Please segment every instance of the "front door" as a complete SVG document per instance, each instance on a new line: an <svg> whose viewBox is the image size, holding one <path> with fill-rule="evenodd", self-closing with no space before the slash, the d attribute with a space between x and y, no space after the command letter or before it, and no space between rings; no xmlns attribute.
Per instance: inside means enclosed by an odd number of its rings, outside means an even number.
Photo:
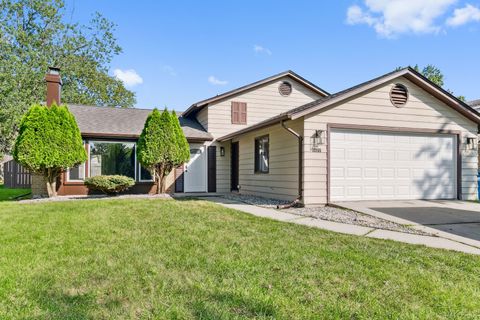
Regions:
<svg viewBox="0 0 480 320"><path fill-rule="evenodd" d="M190 144L190 160L185 166L184 178L185 180L185 192L206 192L207 181L206 178L207 177L206 156L205 147L200 144Z"/></svg>
<svg viewBox="0 0 480 320"><path fill-rule="evenodd" d="M239 143L234 141L231 145L231 191L237 191L240 189L238 188L239 182Z"/></svg>

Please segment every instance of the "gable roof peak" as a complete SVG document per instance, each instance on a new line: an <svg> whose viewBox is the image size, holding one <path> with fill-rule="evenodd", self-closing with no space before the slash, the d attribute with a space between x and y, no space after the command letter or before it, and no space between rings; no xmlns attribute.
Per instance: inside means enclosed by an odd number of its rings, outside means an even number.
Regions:
<svg viewBox="0 0 480 320"><path fill-rule="evenodd" d="M235 89L226 92L221 94L218 94L212 97L195 103L190 106L182 115L187 116L193 112L198 111L210 103L244 92L279 79L283 77L288 76L299 82L314 91L323 96L328 96L329 93L308 80L299 75L291 70L287 70L282 72Z"/></svg>
<svg viewBox="0 0 480 320"><path fill-rule="evenodd" d="M401 77L403 77L420 87L468 118L480 124L480 113L476 110L427 78L413 68L409 66L404 68L387 73L381 76L344 90L304 105L298 107L287 112L288 116L292 119L298 118L350 98L356 95Z"/></svg>

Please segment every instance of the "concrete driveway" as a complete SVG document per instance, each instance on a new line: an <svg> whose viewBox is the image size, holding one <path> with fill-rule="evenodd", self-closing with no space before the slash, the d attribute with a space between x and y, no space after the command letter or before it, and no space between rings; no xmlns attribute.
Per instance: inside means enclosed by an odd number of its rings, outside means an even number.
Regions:
<svg viewBox="0 0 480 320"><path fill-rule="evenodd" d="M424 200L406 200L404 201L372 201L344 202L338 203L338 205L349 209L373 215L381 218L399 223L411 225L416 228L444 237L470 244L480 248L480 203L461 201L438 200L434 201Z"/></svg>

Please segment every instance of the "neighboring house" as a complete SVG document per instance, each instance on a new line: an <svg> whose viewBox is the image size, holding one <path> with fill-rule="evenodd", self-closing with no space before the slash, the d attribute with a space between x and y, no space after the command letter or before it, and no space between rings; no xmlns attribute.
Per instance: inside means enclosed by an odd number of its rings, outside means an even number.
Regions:
<svg viewBox="0 0 480 320"><path fill-rule="evenodd" d="M236 192L301 202L305 205L319 205L339 201L412 199L477 199L477 138L480 114L410 68L405 68L332 95L291 71L286 72L193 104L181 115L180 120L191 149L191 160L168 177L171 192ZM80 194L88 192L81 181L87 176L116 173L126 174L136 178L137 184L132 192L149 192L154 189L148 172L139 167L135 157L135 142L141 132L149 110L94 107L69 105L78 122L89 156L87 163L64 174L59 189L59 194Z"/></svg>
<svg viewBox="0 0 480 320"><path fill-rule="evenodd" d="M466 103L477 111L480 112L480 99L476 99L478 100L474 100L472 101ZM480 151L478 155L479 161L480 163ZM479 168L479 172L480 174L480 170Z"/></svg>
<svg viewBox="0 0 480 320"><path fill-rule="evenodd" d="M466 103L473 108L478 111L480 111L480 99L476 100L475 100L468 102Z"/></svg>
<svg viewBox="0 0 480 320"><path fill-rule="evenodd" d="M4 155L3 158L0 159L0 184L3 184L4 182L4 167L6 163L14 159L13 158L13 157L9 155Z"/></svg>

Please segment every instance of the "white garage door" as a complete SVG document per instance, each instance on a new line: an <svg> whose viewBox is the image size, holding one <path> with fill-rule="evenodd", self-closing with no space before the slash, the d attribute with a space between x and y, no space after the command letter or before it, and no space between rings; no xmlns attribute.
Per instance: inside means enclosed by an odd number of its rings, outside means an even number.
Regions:
<svg viewBox="0 0 480 320"><path fill-rule="evenodd" d="M330 201L383 200L410 199L451 199L456 198L456 138L452 135L426 135L368 131L335 129L330 132Z"/></svg>

